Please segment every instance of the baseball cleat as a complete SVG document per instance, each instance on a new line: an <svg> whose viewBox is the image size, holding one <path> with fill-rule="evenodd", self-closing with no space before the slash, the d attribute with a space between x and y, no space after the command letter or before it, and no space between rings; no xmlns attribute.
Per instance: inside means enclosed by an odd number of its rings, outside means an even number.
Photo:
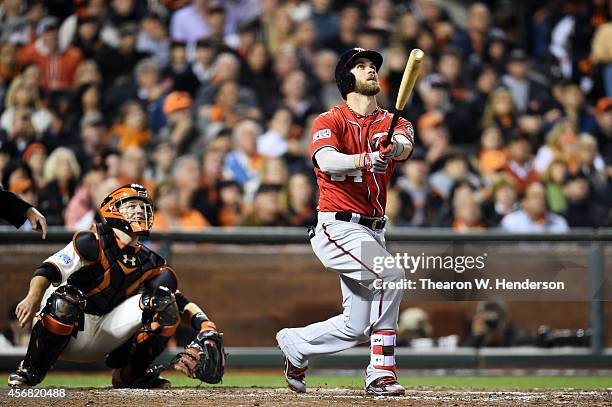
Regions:
<svg viewBox="0 0 612 407"><path fill-rule="evenodd" d="M131 381L126 381L122 379L121 374L122 369L117 369L113 370L112 381L113 388L130 388L153 389L167 389L171 387L170 381L160 376L161 370L162 372L164 366L158 365L150 367L146 370L143 376Z"/></svg>
<svg viewBox="0 0 612 407"><path fill-rule="evenodd" d="M285 378L289 388L295 392L300 393L306 392L305 374L307 367L302 368L298 368L291 363L285 355L284 360L284 372Z"/></svg>
<svg viewBox="0 0 612 407"><path fill-rule="evenodd" d="M368 385L366 386L365 391L367 395L382 396L401 396L405 395L405 391L404 387L400 385L397 381L395 377L391 376L385 376L376 379Z"/></svg>
<svg viewBox="0 0 612 407"><path fill-rule="evenodd" d="M23 387L34 386L40 382L35 375L20 367L17 371L10 373L8 379L8 386L13 387Z"/></svg>

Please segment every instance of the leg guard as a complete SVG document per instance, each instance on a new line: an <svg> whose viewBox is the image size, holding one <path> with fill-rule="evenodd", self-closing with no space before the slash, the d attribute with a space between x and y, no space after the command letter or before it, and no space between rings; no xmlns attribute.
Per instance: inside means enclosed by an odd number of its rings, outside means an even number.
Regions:
<svg viewBox="0 0 612 407"><path fill-rule="evenodd" d="M68 285L58 288L49 298L41 313L36 316L38 320L33 328L26 356L15 373L11 374L9 381L13 378L14 385L26 385L33 386L41 382L48 371L69 342L71 335L76 336L79 324L83 317L85 306L85 296L75 287ZM23 379L19 380L17 376Z"/></svg>
<svg viewBox="0 0 612 407"><path fill-rule="evenodd" d="M396 335L394 331L374 331L371 336L371 361L370 363L374 369L389 371L395 378L396 370L394 352L395 347Z"/></svg>
<svg viewBox="0 0 612 407"><path fill-rule="evenodd" d="M151 362L165 349L169 339L175 332L179 322L179 311L173 294L166 287L158 287L155 291L143 294L141 299L140 306L143 311L142 317L143 327L126 342L107 356L106 363L110 368L120 369L113 377L113 387L159 387L159 371L152 375L148 373L151 369L155 370L155 367L150 367Z"/></svg>

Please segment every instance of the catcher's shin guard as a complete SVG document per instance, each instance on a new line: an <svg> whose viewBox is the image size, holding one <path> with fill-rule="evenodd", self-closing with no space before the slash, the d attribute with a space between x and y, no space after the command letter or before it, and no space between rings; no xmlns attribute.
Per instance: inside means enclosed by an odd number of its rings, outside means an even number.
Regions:
<svg viewBox="0 0 612 407"><path fill-rule="evenodd" d="M36 316L38 320L33 328L26 356L16 371L9 376L9 386L34 386L42 381L51 367L68 344L71 335L76 336L79 323L82 319L85 306L85 296L75 287L67 285L59 288L51 295L41 313Z"/></svg>
<svg viewBox="0 0 612 407"><path fill-rule="evenodd" d="M170 338L175 332L179 322L179 311L173 294L166 287L158 287L154 292L143 294L140 305L143 310L142 320L143 326L125 343L113 351L107 356L106 365L112 368L119 369L113 376L113 387L143 387L148 388L169 387L169 382L159 377L160 369L154 366L150 366L151 362L164 350Z"/></svg>

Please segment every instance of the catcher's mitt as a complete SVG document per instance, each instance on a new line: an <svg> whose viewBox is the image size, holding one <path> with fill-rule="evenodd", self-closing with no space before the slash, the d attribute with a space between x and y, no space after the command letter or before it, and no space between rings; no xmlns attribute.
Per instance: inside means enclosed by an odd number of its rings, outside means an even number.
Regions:
<svg viewBox="0 0 612 407"><path fill-rule="evenodd" d="M222 335L215 330L209 329L200 332L192 342L186 346L185 351L180 353L175 356L170 364L171 367L178 371L183 372L186 376L197 379L207 383L215 384L220 382L224 374L225 356Z"/></svg>

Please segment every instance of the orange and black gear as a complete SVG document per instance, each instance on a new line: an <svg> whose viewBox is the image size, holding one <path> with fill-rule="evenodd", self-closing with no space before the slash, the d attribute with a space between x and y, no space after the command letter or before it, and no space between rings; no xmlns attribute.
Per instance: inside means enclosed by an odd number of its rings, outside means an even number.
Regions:
<svg viewBox="0 0 612 407"><path fill-rule="evenodd" d="M153 201L146 188L138 184L127 184L110 193L103 201L100 207L100 213L110 227L132 234L147 236L153 224L154 217L153 212ZM141 220L130 220L119 211L122 204L132 200L139 200L145 202L145 219Z"/></svg>

